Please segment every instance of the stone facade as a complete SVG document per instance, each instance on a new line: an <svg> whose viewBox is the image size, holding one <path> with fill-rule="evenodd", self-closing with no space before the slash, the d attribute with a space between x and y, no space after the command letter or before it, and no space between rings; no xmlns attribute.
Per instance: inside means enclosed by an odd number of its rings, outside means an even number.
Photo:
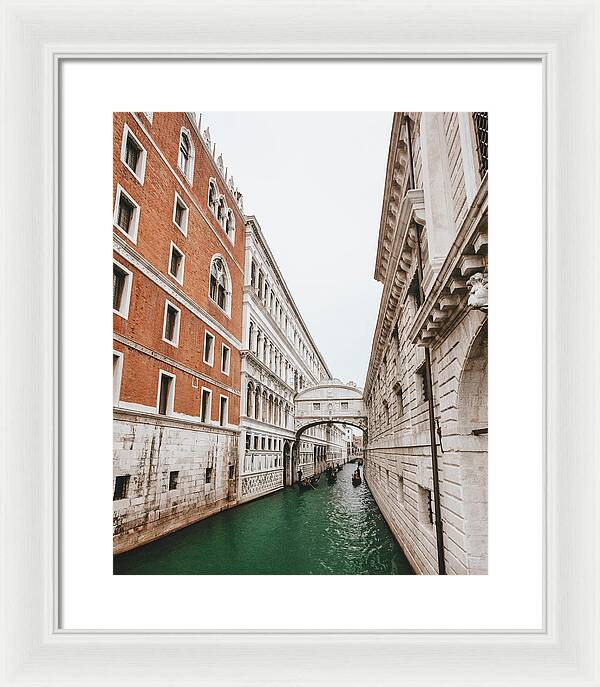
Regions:
<svg viewBox="0 0 600 687"><path fill-rule="evenodd" d="M113 321L113 384L114 430L113 477L114 552L120 553L237 503L243 283L244 279L245 223L241 195L215 155L208 130L202 133L198 113L131 112L114 114Z"/></svg>
<svg viewBox="0 0 600 687"><path fill-rule="evenodd" d="M303 435L299 447L299 457L293 465L292 457L296 434L294 423L294 399L297 392L331 375L300 314L255 217L247 217L246 233L245 279L243 318L244 324L242 358L241 387L243 391L240 452L239 502L254 499L293 483L298 469L302 469L304 475L310 474L330 457L339 453L338 442L340 429L323 426L313 427Z"/></svg>
<svg viewBox="0 0 600 687"><path fill-rule="evenodd" d="M365 475L379 507L416 572L427 574L438 573L428 374L425 347L429 350L434 413L435 441L438 456L444 560L447 574L482 574L487 573L487 116L483 113L396 113L393 123L375 275L384 286L364 392L368 413L368 442L365 447Z"/></svg>

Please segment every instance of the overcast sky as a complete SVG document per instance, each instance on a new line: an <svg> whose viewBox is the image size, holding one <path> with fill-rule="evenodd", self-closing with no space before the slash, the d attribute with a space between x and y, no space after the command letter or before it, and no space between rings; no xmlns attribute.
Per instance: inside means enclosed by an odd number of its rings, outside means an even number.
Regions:
<svg viewBox="0 0 600 687"><path fill-rule="evenodd" d="M244 212L256 216L295 301L332 374L344 381L355 380L362 387L365 378L382 286L373 277L392 116L389 112L203 112L201 128L210 127L211 137L244 197Z"/></svg>

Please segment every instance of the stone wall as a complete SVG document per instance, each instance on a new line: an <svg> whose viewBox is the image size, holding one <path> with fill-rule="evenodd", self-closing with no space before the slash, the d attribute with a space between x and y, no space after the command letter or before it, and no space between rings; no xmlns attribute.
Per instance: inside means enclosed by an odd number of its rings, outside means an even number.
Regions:
<svg viewBox="0 0 600 687"><path fill-rule="evenodd" d="M471 311L440 346L432 350L432 375L434 382L435 416L440 420L441 442L437 436L446 571L451 574L481 574L487 571L487 331L482 313ZM424 574L437 574L437 562L430 440L426 410L422 410L415 386L415 362L401 376L408 391L405 410L401 415L395 405L387 429L374 419L366 462L366 477L374 497L390 527L416 572ZM393 368L383 381L380 398L394 396L394 380L399 377ZM381 401L377 400L372 406L374 415L380 409Z"/></svg>
<svg viewBox="0 0 600 687"><path fill-rule="evenodd" d="M237 475L238 433L220 428L195 428L191 423L175 421L171 418L158 418L115 410L113 433L113 490L118 476L129 476L126 496L113 502L114 552L120 553L158 538L235 505L237 501L236 485ZM171 475L177 471L175 486Z"/></svg>

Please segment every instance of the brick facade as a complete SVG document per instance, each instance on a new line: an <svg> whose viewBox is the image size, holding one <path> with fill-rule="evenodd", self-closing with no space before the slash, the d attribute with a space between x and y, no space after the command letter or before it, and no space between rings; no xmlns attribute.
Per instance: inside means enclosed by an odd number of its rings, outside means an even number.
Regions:
<svg viewBox="0 0 600 687"><path fill-rule="evenodd" d="M217 159L207 135L201 134L199 117L194 113L154 113L115 113L113 146L114 184L113 258L117 266L113 278L114 348L114 552L126 550L237 503L242 317L245 229L241 196ZM221 305L209 296L211 267L216 258L224 267L226 285ZM165 396L165 408L161 408L160 374L167 374L172 381ZM201 418L202 389L212 392L209 411ZM212 335L213 353L205 363L205 333ZM209 205L209 182L214 185L213 199L223 204L221 219L218 204ZM227 409L220 418L221 397L227 399ZM173 313L178 313L172 330L168 327ZM182 156L181 146L186 145L186 155Z"/></svg>

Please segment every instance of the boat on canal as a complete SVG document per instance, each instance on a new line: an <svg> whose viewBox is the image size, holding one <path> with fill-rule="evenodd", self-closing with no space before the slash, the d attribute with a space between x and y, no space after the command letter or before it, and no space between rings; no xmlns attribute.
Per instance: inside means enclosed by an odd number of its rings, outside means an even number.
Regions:
<svg viewBox="0 0 600 687"><path fill-rule="evenodd" d="M361 484L362 481L359 468L357 468L357 470L353 473L352 478L352 485L355 487Z"/></svg>
<svg viewBox="0 0 600 687"><path fill-rule="evenodd" d="M325 473L327 477L327 481L329 485L331 485L335 483L337 479L336 469L332 466L328 466L325 471Z"/></svg>

